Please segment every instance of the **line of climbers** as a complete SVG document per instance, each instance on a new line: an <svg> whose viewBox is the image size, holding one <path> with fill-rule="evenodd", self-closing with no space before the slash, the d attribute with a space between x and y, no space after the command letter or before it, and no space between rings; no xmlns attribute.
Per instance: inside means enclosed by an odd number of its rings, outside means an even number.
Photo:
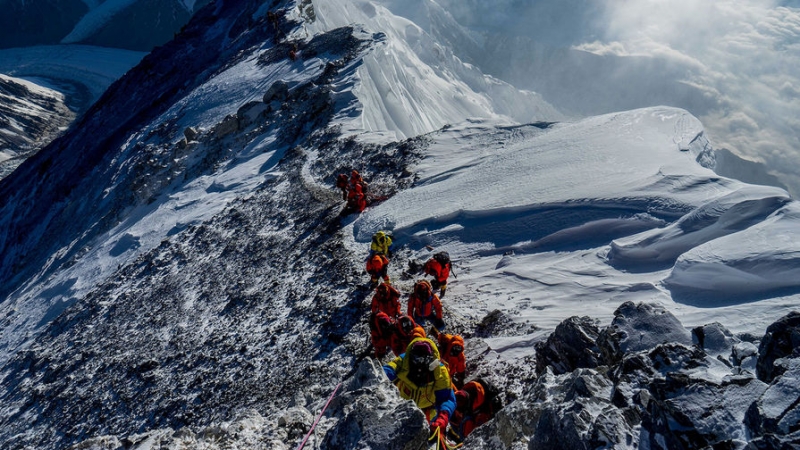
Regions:
<svg viewBox="0 0 800 450"><path fill-rule="evenodd" d="M395 357L383 366L386 375L397 387L402 398L413 400L426 415L432 435L446 445L449 439L459 443L477 427L492 418L501 407L499 391L488 382L479 378L466 382L465 342L461 335L446 333L441 300L447 290L447 281L452 268L447 252L439 251L422 266L422 272L434 278L417 280L408 296L406 311L404 315L400 301L402 295L391 283L387 268L394 249L392 237L381 230L373 235L365 268L370 277L370 286L376 289L371 301L370 336L375 358L381 361L391 352ZM427 335L424 327L428 321L432 325Z"/></svg>

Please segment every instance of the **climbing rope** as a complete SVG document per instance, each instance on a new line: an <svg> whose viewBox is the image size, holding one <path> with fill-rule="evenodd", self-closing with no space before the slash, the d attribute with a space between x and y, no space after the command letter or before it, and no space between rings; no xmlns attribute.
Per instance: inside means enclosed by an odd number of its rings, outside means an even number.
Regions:
<svg viewBox="0 0 800 450"><path fill-rule="evenodd" d="M435 440L435 444L431 444L431 449L442 450L454 450L460 448L464 443L452 443L448 441L444 433L444 430L438 427L433 431L433 432L427 441L432 442Z"/></svg>
<svg viewBox="0 0 800 450"><path fill-rule="evenodd" d="M338 390L341 385L341 381L335 388L325 404L314 422L311 428L303 440L298 447L297 450L302 450L307 441L314 430L326 409L329 405Z"/></svg>

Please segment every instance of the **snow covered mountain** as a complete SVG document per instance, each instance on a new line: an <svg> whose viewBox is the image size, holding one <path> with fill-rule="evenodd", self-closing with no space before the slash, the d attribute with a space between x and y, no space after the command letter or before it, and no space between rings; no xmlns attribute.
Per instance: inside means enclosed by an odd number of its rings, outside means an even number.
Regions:
<svg viewBox="0 0 800 450"><path fill-rule="evenodd" d="M0 20L0 48L26 47L37 45L50 45L59 43L92 45L141 51L147 51L172 39L174 34L187 22L193 13L206 4L209 0L57 0L7 0L1 3L5 11Z"/></svg>
<svg viewBox="0 0 800 450"><path fill-rule="evenodd" d="M42 143L48 143L58 133L64 130L76 115L66 106L64 96L56 91L44 88L24 80L0 75L0 142L0 179L11 172L32 152L38 149Z"/></svg>
<svg viewBox="0 0 800 450"><path fill-rule="evenodd" d="M296 448L333 390L337 392L310 439L319 448L420 449L429 431L419 410L399 397L368 350L366 316L371 295L362 267L371 234L380 229L391 231L400 247L389 270L399 290L408 293L417 275L404 273L410 262L427 259L431 249L447 249L457 265L444 302L447 328L467 338L468 376L483 375L502 387L506 408L467 440L464 448L777 448L798 443L797 303L800 298L798 205L783 189L747 184L714 173L718 160L699 120L678 108L647 108L570 121L535 94L498 81L459 59L444 41L462 33L457 24L435 34L377 2L361 1L218 1L199 11L175 39L150 53L102 96L75 126L0 183L0 448ZM387 198L361 214L341 217L341 199L333 184L337 173L360 169L375 195Z"/></svg>

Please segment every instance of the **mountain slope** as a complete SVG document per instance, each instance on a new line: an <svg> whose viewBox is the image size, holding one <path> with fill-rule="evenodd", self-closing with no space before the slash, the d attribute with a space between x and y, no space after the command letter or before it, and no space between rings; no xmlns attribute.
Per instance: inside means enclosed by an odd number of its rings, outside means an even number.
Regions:
<svg viewBox="0 0 800 450"><path fill-rule="evenodd" d="M408 293L416 275L402 272L435 249L446 248L457 263L444 305L448 329L466 336L469 376L484 375L502 387L507 409L467 441L467 448L640 446L734 446L768 439L791 442L791 427L775 426L776 418L795 418L797 403L766 409L770 396L796 396L796 366L779 345L757 344L769 324L783 317L790 337L798 291L797 263L795 202L782 190L748 185L713 174L714 154L698 121L683 110L662 107L611 114L572 123L554 123L557 113L537 96L484 76L451 54L433 52L435 40L412 22L370 2L219 1L200 11L174 41L155 50L110 89L71 130L0 183L0 287L0 362L0 445L4 448L226 448L295 448L332 391L340 387L314 438L321 448L419 448L428 432L420 411L399 397L369 353L366 318L370 296L362 262L373 230L392 230L399 248L390 268L396 287ZM715 304L694 269L715 279L731 269L758 276L764 263L786 276L765 281L728 304ZM340 193L332 187L337 173L359 169L381 199L360 216L341 216ZM737 286L722 277L719 292L731 293ZM763 237L753 248L729 242ZM789 237L769 245L769 236Z"/></svg>
<svg viewBox="0 0 800 450"><path fill-rule="evenodd" d="M46 89L26 81L0 75L0 113L2 120L0 127L0 179L11 172L31 153L50 141L72 121L75 115L65 104L64 96L55 91Z"/></svg>

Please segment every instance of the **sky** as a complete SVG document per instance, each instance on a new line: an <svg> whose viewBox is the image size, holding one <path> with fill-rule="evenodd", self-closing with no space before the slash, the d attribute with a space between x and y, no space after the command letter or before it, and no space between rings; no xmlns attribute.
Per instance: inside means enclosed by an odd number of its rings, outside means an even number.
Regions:
<svg viewBox="0 0 800 450"><path fill-rule="evenodd" d="M523 1L515 0L488 3L474 0L439 0L459 21L478 31L503 29L508 32L527 36L546 44L577 49L600 55L653 57L662 59L675 69L661 72L673 76L678 72L681 81L695 88L702 97L703 106L692 112L701 119L715 147L726 148L750 159L763 162L774 172L796 197L800 189L800 72L795 68L800 67L800 1L724 0L715 2L647 0L632 1L612 0ZM660 74L649 72L641 75L652 78Z"/></svg>

